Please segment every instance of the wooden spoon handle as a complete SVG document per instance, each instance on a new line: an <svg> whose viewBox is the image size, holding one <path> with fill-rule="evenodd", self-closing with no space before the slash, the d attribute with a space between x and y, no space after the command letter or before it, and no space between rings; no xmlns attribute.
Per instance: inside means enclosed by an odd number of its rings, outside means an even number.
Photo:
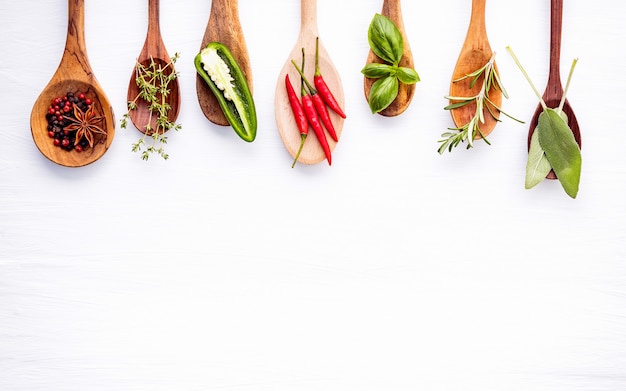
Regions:
<svg viewBox="0 0 626 391"><path fill-rule="evenodd" d="M160 36L160 22L159 24L160 16L160 0L149 0L148 5L148 36Z"/></svg>
<svg viewBox="0 0 626 391"><path fill-rule="evenodd" d="M561 45L562 23L563 0L551 0L551 8L550 15L551 13L550 32L550 52L549 79L552 83L558 84L559 89L561 89L560 70L560 57Z"/></svg>
<svg viewBox="0 0 626 391"><path fill-rule="evenodd" d="M68 63L76 64L81 67L87 72L90 73L90 68L86 54L86 46L84 32L84 0L68 0L68 25L65 48L62 58L63 67L69 67Z"/></svg>
<svg viewBox="0 0 626 391"><path fill-rule="evenodd" d="M468 28L467 37L472 39L481 38L486 40L487 35L485 18L486 0L472 0L472 5L471 12L470 23ZM476 43L480 44L484 43L480 41Z"/></svg>
<svg viewBox="0 0 626 391"><path fill-rule="evenodd" d="M317 0L301 0L301 36L306 32L312 36L318 36L317 15Z"/></svg>

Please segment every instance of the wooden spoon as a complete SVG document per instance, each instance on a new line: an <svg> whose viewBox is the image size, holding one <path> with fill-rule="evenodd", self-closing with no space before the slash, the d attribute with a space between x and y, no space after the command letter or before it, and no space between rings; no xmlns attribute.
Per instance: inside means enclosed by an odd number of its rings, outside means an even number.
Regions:
<svg viewBox="0 0 626 391"><path fill-rule="evenodd" d="M546 88L542 97L543 100L548 107L553 108L558 107L563 96L563 91L560 74L560 57L561 41L563 0L551 0L551 20L550 43L550 55L549 74ZM577 143L581 148L581 138L579 126L575 115L567 99L566 98L563 108L563 112L568 116L568 124L572 132ZM543 111L543 106L539 103L530 124L528 139L528 148L530 149L531 138L538 123L538 117ZM546 177L548 179L558 179L552 169Z"/></svg>
<svg viewBox="0 0 626 391"><path fill-rule="evenodd" d="M475 96L481 89L484 79L482 75L478 82L470 89L471 78L456 82L453 81L482 68L491 58L493 53L488 40L485 21L485 12L486 0L472 0L471 18L463 46L453 72L450 88L450 96L466 97ZM474 116L476 112L476 104L472 103L461 107L450 110L454 122L457 127L461 127L469 122ZM491 133L497 122L485 106L483 110L485 122L479 124L480 130L485 137ZM489 94L490 99L496 106L501 107L502 99L502 92L494 87ZM492 108L494 115L499 116L499 112ZM478 133L475 138L481 138Z"/></svg>
<svg viewBox="0 0 626 391"><path fill-rule="evenodd" d="M52 78L37 99L32 109L30 121L31 131L35 144L43 155L53 162L63 166L72 167L80 167L91 163L99 159L108 149L112 142L115 131L115 123L113 110L109 101L101 87L97 81L88 61L84 36L84 0L68 0L68 27L64 52L59 65ZM92 147L79 152L75 150L67 151L53 145L53 141L48 135L46 114L54 98L65 96L68 92L83 93L93 101L92 105L97 115L104 117L100 127L107 132L106 138L102 137Z"/></svg>
<svg viewBox="0 0 626 391"><path fill-rule="evenodd" d="M410 47L405 31L402 14L400 0L384 0L382 8L381 15L385 16L392 20L401 33L403 38L404 46L403 56L399 64L402 67L414 68L413 56ZM400 83L399 88L398 95L394 101L386 108L377 114L385 116L396 116L404 112L408 107L414 95L416 85ZM371 87L376 80L370 78L364 77L364 91L366 99L368 100ZM381 63L385 62L381 59L370 49L367 57L366 64L373 63Z"/></svg>
<svg viewBox="0 0 626 391"><path fill-rule="evenodd" d="M253 85L252 72L245 39L239 18L238 7L238 0L212 0L210 15L201 44L200 50L204 49L210 42L219 42L225 45L232 54L241 69L247 80L250 91L253 92ZM198 74L196 77L196 88L199 104L206 118L217 125L228 126L229 124L216 98L204 80Z"/></svg>
<svg viewBox="0 0 626 391"><path fill-rule="evenodd" d="M295 157L301 141L301 137L290 106L285 86L285 77L288 73L296 93L300 93L300 76L291 61L294 60L300 67L302 59L302 47L305 51L305 75L312 85L315 68L315 60L316 40L319 36L317 24L317 0L301 0L301 23L299 36L292 50L279 74L275 94L275 117L279 133L288 152ZM323 44L322 39L319 37L319 67L321 73L340 106L344 107L344 92L340 76ZM315 164L325 160L325 155L314 133L311 128L298 161L304 164ZM343 127L344 119L329 109L330 116L337 134L338 139L340 139ZM327 134L327 138L331 151L335 148L337 143Z"/></svg>
<svg viewBox="0 0 626 391"><path fill-rule="evenodd" d="M136 61L144 66L149 66L152 60L157 66L166 67L165 74L168 75L175 72L174 64L167 65L172 61L163 42L160 30L159 19L160 0L148 0L148 27L146 36L143 47ZM138 99L136 109L129 111L129 117L137 129L143 133L146 133L146 127L149 123L153 130L157 128L157 115L151 114L146 100L142 99ZM168 118L171 122L175 122L178 116L180 109L180 94L178 78L174 78L168 85L170 92L166 99L167 104L169 104ZM127 96L128 101L134 100L139 93L139 88L136 82L137 72L136 67L134 67L129 84Z"/></svg>

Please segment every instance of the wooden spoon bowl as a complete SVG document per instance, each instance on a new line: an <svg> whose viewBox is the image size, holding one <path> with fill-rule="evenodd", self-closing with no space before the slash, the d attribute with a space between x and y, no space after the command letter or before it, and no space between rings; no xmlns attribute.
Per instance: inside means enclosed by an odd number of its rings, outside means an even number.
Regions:
<svg viewBox="0 0 626 391"><path fill-rule="evenodd" d="M160 0L149 0L148 7L148 31L141 51L136 62L148 68L153 60L158 67L165 69L164 74L169 75L175 72L175 68L167 51L161 36L159 22L159 13ZM152 130L157 129L157 114L151 114L148 102L141 98L136 100L136 108L129 111L129 116L133 124L140 132L145 133L148 124ZM170 91L166 99L166 101L170 108L167 114L169 121L175 122L178 116L180 109L180 89L177 77L168 83ZM129 83L127 95L127 100L132 101L138 96L140 89L136 82L137 74L137 69L134 67Z"/></svg>
<svg viewBox="0 0 626 391"><path fill-rule="evenodd" d="M247 80L250 91L253 92L253 83L251 66L245 39L239 17L237 0L212 0L210 15L201 44L200 50L204 49L210 42L219 42L225 45L229 50L237 62ZM196 87L197 95L200 107L206 118L217 125L228 126L229 124L215 96L202 78L198 74L196 77Z"/></svg>
<svg viewBox="0 0 626 391"><path fill-rule="evenodd" d="M382 6L381 15L385 16L393 22L402 34L404 46L403 55L399 65L401 67L414 68L414 62L412 53L408 39L405 31L401 8L401 4L400 0L384 0ZM414 96L416 85L400 83L397 97L388 107L377 113L381 115L389 117L402 114L409 106ZM368 100L371 88L376 79L364 77L364 92L366 100ZM370 49L366 60L366 64L375 63L384 63L384 61L380 58Z"/></svg>
<svg viewBox="0 0 626 391"><path fill-rule="evenodd" d="M562 24L562 18L563 0L551 0L550 59L548 81L544 92L542 98L547 107L554 108L559 107L564 92L562 86L560 74L560 55ZM567 115L568 121L568 125L573 134L576 141L581 148L582 146L581 137L579 125L574 112L567 99L566 99L563 106L563 112ZM528 135L527 146L530 150L531 139L537 125L539 116L543 111L543 106L539 103L531 120ZM549 179L557 179L556 175L552 169L545 178Z"/></svg>
<svg viewBox="0 0 626 391"><path fill-rule="evenodd" d="M466 37L452 75L452 80L450 84L450 96L468 97L474 96L480 91L485 76L482 76L470 89L471 77L461 81L454 81L483 67L491 58L493 53L488 40L485 21L485 12L486 0L472 0L472 8L470 21ZM469 122L474 116L476 112L476 104L472 103L461 107L450 110L453 121L457 127L461 127ZM478 125L485 138L492 132L498 121L491 114L486 106L483 110L485 122ZM489 94L490 100L500 108L502 103L502 92L494 87ZM491 108L494 115L499 118L499 110ZM478 133L475 138L481 138Z"/></svg>
<svg viewBox="0 0 626 391"><path fill-rule="evenodd" d="M300 76L291 61L293 60L300 66L302 58L302 47L305 51L305 75L312 84L315 67L315 60L316 40L319 36L317 25L317 0L301 0L301 24L299 36L293 48L279 74L275 94L275 119L280 136L290 156L295 157L301 142L301 137L290 106L285 86L285 77L288 73L292 84L298 96L300 92ZM340 105L344 108L344 92L340 76L324 46L323 41L319 37L319 67L324 79ZM304 164L316 164L326 159L324 152L312 129L310 129L305 143L297 162ZM344 123L344 119L330 109L329 112L330 116L338 138L340 140ZM328 143L332 153L337 144L331 137L327 135Z"/></svg>
<svg viewBox="0 0 626 391"><path fill-rule="evenodd" d="M31 132L35 143L40 152L51 161L60 165L70 167L80 167L91 163L97 160L107 151L111 144L115 133L115 123L113 110L107 97L98 82L90 66L86 52L84 36L84 0L68 0L68 28L65 49L59 65L52 78L38 97L32 109L30 120ZM56 98L65 96L68 92L83 93L93 101L92 105L96 114L103 117L103 121L100 126L106 133L106 137L98 136L93 146L80 152L74 149L70 151L54 146L53 141L48 135L46 114L52 101Z"/></svg>

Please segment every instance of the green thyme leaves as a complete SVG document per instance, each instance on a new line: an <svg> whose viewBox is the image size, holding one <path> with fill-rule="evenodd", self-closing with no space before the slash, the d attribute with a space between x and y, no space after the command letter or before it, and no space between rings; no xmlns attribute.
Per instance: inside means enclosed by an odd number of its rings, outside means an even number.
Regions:
<svg viewBox="0 0 626 391"><path fill-rule="evenodd" d="M395 24L388 18L380 14L375 14L368 29L368 40L371 51L386 63L368 63L360 72L367 78L376 79L371 88L368 98L370 109L373 114L380 112L389 106L398 97L399 83L408 84L414 84L420 81L419 76L415 70L411 68L399 66L404 50L404 42L401 33Z"/></svg>

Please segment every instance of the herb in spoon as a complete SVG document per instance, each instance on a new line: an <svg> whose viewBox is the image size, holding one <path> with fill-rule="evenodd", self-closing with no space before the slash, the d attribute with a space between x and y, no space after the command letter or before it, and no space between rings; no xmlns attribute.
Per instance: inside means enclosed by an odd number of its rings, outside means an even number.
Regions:
<svg viewBox="0 0 626 391"><path fill-rule="evenodd" d="M582 160L580 148L569 125L570 119L564 110L566 96L577 60L573 60L563 95L558 106L550 109L534 85L511 48L507 47L508 51L534 91L540 102L542 110L538 117L537 125L531 136L528 160L526 169L525 188L530 189L545 179L552 169L566 193L572 198L576 198L579 187Z"/></svg>

